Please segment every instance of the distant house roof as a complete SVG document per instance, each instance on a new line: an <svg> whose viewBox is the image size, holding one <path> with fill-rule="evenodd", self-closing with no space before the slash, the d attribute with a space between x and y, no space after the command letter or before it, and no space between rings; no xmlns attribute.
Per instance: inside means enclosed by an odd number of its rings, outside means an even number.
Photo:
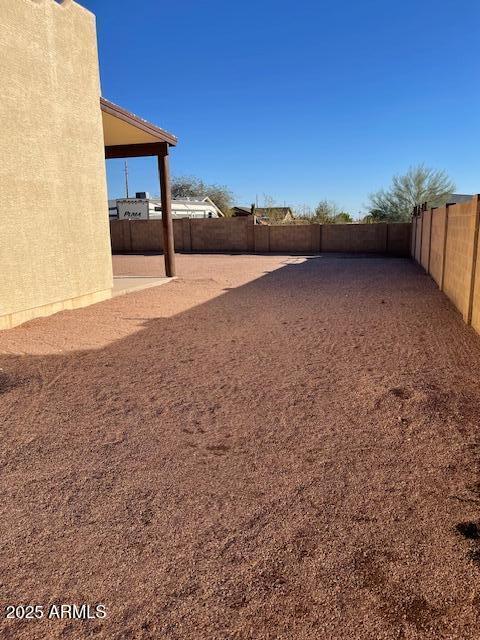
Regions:
<svg viewBox="0 0 480 640"><path fill-rule="evenodd" d="M255 210L255 215L260 218L265 219L272 221L282 221L288 219L293 219L294 216L290 207L256 207Z"/></svg>
<svg viewBox="0 0 480 640"><path fill-rule="evenodd" d="M472 199L474 195L464 194L459 194L453 193L449 195L449 202L459 203L462 202L466 202Z"/></svg>
<svg viewBox="0 0 480 640"><path fill-rule="evenodd" d="M293 213L290 207L254 207L254 214L259 218L263 220L274 221L278 222L287 220L294 219ZM235 206L233 209L233 216L246 216L252 214L252 207L240 206Z"/></svg>
<svg viewBox="0 0 480 640"><path fill-rule="evenodd" d="M233 216L237 217L242 216L246 216L251 215L252 212L251 207L235 206L232 208Z"/></svg>

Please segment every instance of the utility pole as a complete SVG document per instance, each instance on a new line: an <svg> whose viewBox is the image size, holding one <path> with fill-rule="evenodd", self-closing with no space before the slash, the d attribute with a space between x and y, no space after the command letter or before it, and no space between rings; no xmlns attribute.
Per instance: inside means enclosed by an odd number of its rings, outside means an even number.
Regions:
<svg viewBox="0 0 480 640"><path fill-rule="evenodd" d="M129 192L128 177L128 164L126 159L124 165L125 179L126 197L128 200L129 196Z"/></svg>

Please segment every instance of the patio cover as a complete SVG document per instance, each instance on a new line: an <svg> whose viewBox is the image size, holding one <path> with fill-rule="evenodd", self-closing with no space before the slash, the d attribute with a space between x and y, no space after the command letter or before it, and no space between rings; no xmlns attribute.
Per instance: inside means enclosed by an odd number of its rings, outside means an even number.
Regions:
<svg viewBox="0 0 480 640"><path fill-rule="evenodd" d="M171 210L171 193L168 161L169 147L177 145L177 139L174 135L143 119L102 97L100 101L103 123L105 154L105 159L153 156L157 156L159 173L162 211L163 243L166 275L170 277L175 275L173 228Z"/></svg>

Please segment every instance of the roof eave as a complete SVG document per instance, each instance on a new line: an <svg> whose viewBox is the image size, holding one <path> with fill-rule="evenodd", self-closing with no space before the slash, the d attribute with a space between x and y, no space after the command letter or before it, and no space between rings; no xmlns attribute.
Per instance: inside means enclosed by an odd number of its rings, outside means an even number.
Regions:
<svg viewBox="0 0 480 640"><path fill-rule="evenodd" d="M143 119L115 104L102 97L99 100L102 111L122 120L154 137L160 142L165 142L171 146L176 146L178 139L172 134Z"/></svg>

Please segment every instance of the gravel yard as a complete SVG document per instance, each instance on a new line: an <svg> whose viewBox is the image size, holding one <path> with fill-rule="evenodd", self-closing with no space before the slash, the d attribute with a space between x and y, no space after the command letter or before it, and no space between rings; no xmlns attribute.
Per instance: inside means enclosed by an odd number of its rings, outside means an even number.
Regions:
<svg viewBox="0 0 480 640"><path fill-rule="evenodd" d="M0 601L4 604L49 605L53 603L106 604L107 618L82 622L73 620L0 621L0 637L8 639L305 640L478 639L480 630L480 502L480 340L420 268L407 259L343 256L179 255L178 280L83 309L36 320L0 334L0 460L2 495L0 506ZM115 272L120 275L163 275L162 256L114 256Z"/></svg>

